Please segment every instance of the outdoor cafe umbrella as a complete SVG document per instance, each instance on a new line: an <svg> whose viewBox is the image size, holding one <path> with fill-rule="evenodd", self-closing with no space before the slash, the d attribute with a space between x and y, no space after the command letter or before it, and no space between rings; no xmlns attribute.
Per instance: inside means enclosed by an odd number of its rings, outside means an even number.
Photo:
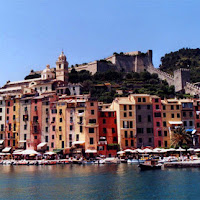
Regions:
<svg viewBox="0 0 200 200"><path fill-rule="evenodd" d="M141 149L136 149L134 150L138 153L143 153L145 152Z"/></svg>
<svg viewBox="0 0 200 200"><path fill-rule="evenodd" d="M186 150L180 147L177 149L175 150L181 152L187 151Z"/></svg>
<svg viewBox="0 0 200 200"><path fill-rule="evenodd" d="M190 148L186 151L194 151L195 149L194 148Z"/></svg>
<svg viewBox="0 0 200 200"><path fill-rule="evenodd" d="M198 148L193 151L195 152L200 152L200 149Z"/></svg>
<svg viewBox="0 0 200 200"><path fill-rule="evenodd" d="M125 152L128 153L126 152L133 153L133 150L131 149L127 149L123 151Z"/></svg>
<svg viewBox="0 0 200 200"><path fill-rule="evenodd" d="M152 150L148 148L144 149L143 148L144 153L152 153Z"/></svg>
<svg viewBox="0 0 200 200"><path fill-rule="evenodd" d="M120 152L117 152L117 154L124 154L126 152L122 151L118 151Z"/></svg>
<svg viewBox="0 0 200 200"><path fill-rule="evenodd" d="M166 149L159 148L155 148L154 150L153 148L153 153L163 153L167 152Z"/></svg>

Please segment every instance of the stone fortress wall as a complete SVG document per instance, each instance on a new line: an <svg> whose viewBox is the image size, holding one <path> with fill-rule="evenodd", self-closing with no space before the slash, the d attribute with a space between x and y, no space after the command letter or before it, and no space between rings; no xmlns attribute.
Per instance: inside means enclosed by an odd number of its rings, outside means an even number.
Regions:
<svg viewBox="0 0 200 200"><path fill-rule="evenodd" d="M75 66L76 71L87 70L94 74L97 72L104 72L109 70L113 70L125 72L136 72L141 73L139 72L147 71L152 74L154 73L158 74L158 77L162 80L166 80L170 86L174 85L175 86L175 90L176 92L183 91L184 89L185 93L187 93L193 95L199 95L200 97L200 87L199 87L194 84L190 83L190 70L188 69L183 69L183 68L175 70L173 75L169 74L158 69L153 66L152 59L152 50L148 50L145 54L139 51L129 52L121 54L113 54L113 55L106 58L105 59L92 62L85 64ZM71 68L69 68L69 73L71 70Z"/></svg>

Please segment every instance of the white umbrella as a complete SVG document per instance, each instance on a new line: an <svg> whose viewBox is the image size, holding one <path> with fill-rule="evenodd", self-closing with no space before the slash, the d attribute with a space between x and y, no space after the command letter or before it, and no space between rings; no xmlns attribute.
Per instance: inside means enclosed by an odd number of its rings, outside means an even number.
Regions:
<svg viewBox="0 0 200 200"><path fill-rule="evenodd" d="M122 151L118 151L120 152L117 152L117 154L124 154L126 152Z"/></svg>
<svg viewBox="0 0 200 200"><path fill-rule="evenodd" d="M127 153L128 152L133 153L133 150L129 149L127 149L123 151Z"/></svg>
<svg viewBox="0 0 200 200"><path fill-rule="evenodd" d="M23 150L16 150L11 154L16 155L22 155Z"/></svg>
<svg viewBox="0 0 200 200"><path fill-rule="evenodd" d="M177 149L175 150L181 152L187 151L186 150L180 147Z"/></svg>
<svg viewBox="0 0 200 200"><path fill-rule="evenodd" d="M194 148L190 148L186 151L194 151L195 149Z"/></svg>
<svg viewBox="0 0 200 200"><path fill-rule="evenodd" d="M168 149L166 150L168 151L176 151L176 149L172 148Z"/></svg>
<svg viewBox="0 0 200 200"><path fill-rule="evenodd" d="M139 153L144 153L144 151L140 149L135 149L135 151L137 151Z"/></svg>
<svg viewBox="0 0 200 200"><path fill-rule="evenodd" d="M152 153L152 150L147 148L142 150L145 152L143 153Z"/></svg>
<svg viewBox="0 0 200 200"><path fill-rule="evenodd" d="M200 152L200 151L199 147L198 149L195 149L194 152Z"/></svg>
<svg viewBox="0 0 200 200"><path fill-rule="evenodd" d="M26 150L25 150L20 153L23 155L32 155L30 154L34 155L38 155L39 153L38 152L34 150L28 150L30 149Z"/></svg>
<svg viewBox="0 0 200 200"><path fill-rule="evenodd" d="M167 151L164 149L159 148L155 148L154 150L153 148L153 153L163 153Z"/></svg>
<svg viewBox="0 0 200 200"><path fill-rule="evenodd" d="M43 155L55 155L57 153L53 152L47 152Z"/></svg>

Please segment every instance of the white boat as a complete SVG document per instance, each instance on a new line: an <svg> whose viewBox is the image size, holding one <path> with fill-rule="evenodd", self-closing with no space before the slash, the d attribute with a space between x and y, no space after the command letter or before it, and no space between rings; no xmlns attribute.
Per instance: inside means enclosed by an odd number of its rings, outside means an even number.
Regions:
<svg viewBox="0 0 200 200"><path fill-rule="evenodd" d="M144 163L145 161L146 160L142 160L138 159L140 160L136 159L129 159L128 158L127 163L132 164Z"/></svg>

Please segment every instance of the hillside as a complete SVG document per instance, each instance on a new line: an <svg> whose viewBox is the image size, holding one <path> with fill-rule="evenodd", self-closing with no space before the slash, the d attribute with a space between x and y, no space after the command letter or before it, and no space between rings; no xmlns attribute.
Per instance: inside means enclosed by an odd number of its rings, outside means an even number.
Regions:
<svg viewBox="0 0 200 200"><path fill-rule="evenodd" d="M88 71L84 70L77 72L74 68L69 75L69 82L74 83L81 83L83 87L82 92L85 93L90 93L92 97L98 99L98 101L102 101L106 103L111 103L115 97L120 96L127 96L131 93L144 93L148 94L157 95L163 98L174 97L175 93L173 86L169 87L168 83L159 79L157 74L151 74L148 72L134 73L136 72L127 73L112 71L102 72L98 72L93 75Z"/></svg>
<svg viewBox="0 0 200 200"><path fill-rule="evenodd" d="M173 74L173 71L180 68L190 68L191 72L191 82L195 83L196 82L200 82L200 49L198 48L196 49L184 48L177 51L166 54L164 55L166 56L161 57L161 65L159 66L160 70L164 71L168 73Z"/></svg>

